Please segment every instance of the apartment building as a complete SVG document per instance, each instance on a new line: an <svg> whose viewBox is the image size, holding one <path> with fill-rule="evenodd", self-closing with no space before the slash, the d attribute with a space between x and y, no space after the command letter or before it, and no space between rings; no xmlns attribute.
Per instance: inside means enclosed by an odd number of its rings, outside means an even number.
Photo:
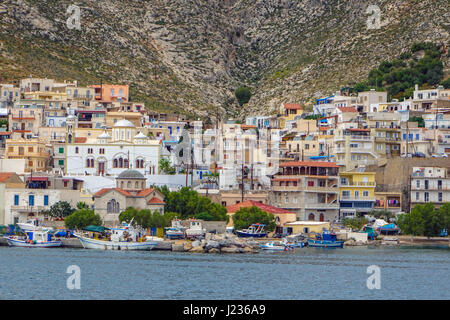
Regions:
<svg viewBox="0 0 450 320"><path fill-rule="evenodd" d="M413 167L411 178L410 190L411 208L412 208L417 204L431 203L436 207L440 207L443 203L450 202L450 167Z"/></svg>
<svg viewBox="0 0 450 320"><path fill-rule="evenodd" d="M280 124L280 128L284 129L288 129L292 128L292 124L298 119L300 119L300 118L303 113L303 109L300 104L292 103L282 103L279 109L280 116L279 118Z"/></svg>
<svg viewBox="0 0 450 320"><path fill-rule="evenodd" d="M359 167L352 171L342 172L339 173L340 181L340 218L351 217L359 215L365 215L373 210L375 201L375 189L376 185L375 180L375 172L366 172L364 167Z"/></svg>
<svg viewBox="0 0 450 320"><path fill-rule="evenodd" d="M11 108L8 116L8 121L10 130L18 135L23 138L30 138L38 134L39 128L44 125L44 114L43 110L42 105L25 105Z"/></svg>
<svg viewBox="0 0 450 320"><path fill-rule="evenodd" d="M371 129L355 128L344 128L336 131L336 135L334 137L334 147L332 150L336 158L336 163L341 166L346 171L354 169L357 165L369 165L376 164L379 157L375 149L375 145L374 138L371 134Z"/></svg>
<svg viewBox="0 0 450 320"><path fill-rule="evenodd" d="M386 103L387 101L387 92L382 91L382 92L372 89L369 91L359 92L358 95L356 108L358 112L363 112L365 113L370 112L370 107L372 104L379 103Z"/></svg>
<svg viewBox="0 0 450 320"><path fill-rule="evenodd" d="M87 87L95 89L95 100L103 102L111 102L115 101L122 102L129 102L129 85L121 85L103 84L100 85L91 85Z"/></svg>
<svg viewBox="0 0 450 320"><path fill-rule="evenodd" d="M7 139L5 146L5 159L26 159L25 165L25 172L41 172L46 171L49 164L50 156L50 151L44 142L39 139L32 138L34 139Z"/></svg>
<svg viewBox="0 0 450 320"><path fill-rule="evenodd" d="M73 207L75 207L80 198L80 192L83 182L77 179L61 177L55 177L44 174L33 174L25 177L25 187L17 188L7 188L5 194L5 202L6 206L5 213L5 224L11 224L19 222L24 222L31 217L36 217L40 215L42 211L47 211L53 205L59 201L66 201Z"/></svg>
<svg viewBox="0 0 450 320"><path fill-rule="evenodd" d="M20 99L20 89L16 87L15 87L11 84L0 84L0 108L4 108L11 107L14 103L15 102Z"/></svg>
<svg viewBox="0 0 450 320"><path fill-rule="evenodd" d="M270 195L270 204L277 207L290 211L295 212L298 220L327 221L334 221L338 219L339 203L338 199L339 193L339 166L333 163L329 162L299 161L290 161L279 164L280 171L271 178L272 189Z"/></svg>

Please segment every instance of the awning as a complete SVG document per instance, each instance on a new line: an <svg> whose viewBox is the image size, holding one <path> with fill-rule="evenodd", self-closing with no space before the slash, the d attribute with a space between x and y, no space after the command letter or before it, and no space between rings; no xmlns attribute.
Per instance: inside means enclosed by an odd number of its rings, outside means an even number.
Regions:
<svg viewBox="0 0 450 320"><path fill-rule="evenodd" d="M47 181L48 179L48 177L28 177L28 179L26 180L31 181Z"/></svg>
<svg viewBox="0 0 450 320"><path fill-rule="evenodd" d="M87 227L82 229L82 230L92 232L97 232L101 233L106 231L104 230L109 230L111 229L102 226L98 226L90 225Z"/></svg>

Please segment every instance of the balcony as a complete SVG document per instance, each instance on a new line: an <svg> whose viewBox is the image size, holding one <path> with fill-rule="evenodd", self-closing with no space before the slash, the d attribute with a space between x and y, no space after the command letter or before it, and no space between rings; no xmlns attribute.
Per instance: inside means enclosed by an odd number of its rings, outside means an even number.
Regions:
<svg viewBox="0 0 450 320"><path fill-rule="evenodd" d="M400 143L401 141L400 137L395 138L391 137L375 137L375 141L378 142L395 143Z"/></svg>
<svg viewBox="0 0 450 320"><path fill-rule="evenodd" d="M346 183L341 183L341 187L375 187L376 185L376 183L374 182L348 182Z"/></svg>
<svg viewBox="0 0 450 320"><path fill-rule="evenodd" d="M349 201L371 201L375 202L375 197L363 197L345 196L340 196L340 200Z"/></svg>
<svg viewBox="0 0 450 320"><path fill-rule="evenodd" d="M304 190L306 192L318 192L335 193L339 193L339 189L336 185L336 187L329 187L323 186L325 187L316 186L310 187L312 186L306 186Z"/></svg>
<svg viewBox="0 0 450 320"><path fill-rule="evenodd" d="M305 203L304 205L305 209L339 209L339 205L336 201L336 203L321 203L317 202L315 203Z"/></svg>

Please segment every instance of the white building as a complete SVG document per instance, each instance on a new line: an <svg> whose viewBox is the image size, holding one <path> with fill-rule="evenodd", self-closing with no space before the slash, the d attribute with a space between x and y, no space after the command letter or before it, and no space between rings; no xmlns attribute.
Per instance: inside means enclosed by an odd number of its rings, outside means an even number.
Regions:
<svg viewBox="0 0 450 320"><path fill-rule="evenodd" d="M445 203L450 201L450 169L443 167L413 167L413 170L411 178L411 209L417 204L433 203L436 206L440 206Z"/></svg>
<svg viewBox="0 0 450 320"><path fill-rule="evenodd" d="M112 136L106 131L96 138L78 137L67 139L66 156L66 164L65 173L71 175L105 175L118 176L125 168L131 168L138 171L144 175L153 174L158 174L159 169L160 141L150 139L136 128L129 120L121 120L116 122L112 129ZM70 123L71 119L68 118L68 136L73 134Z"/></svg>

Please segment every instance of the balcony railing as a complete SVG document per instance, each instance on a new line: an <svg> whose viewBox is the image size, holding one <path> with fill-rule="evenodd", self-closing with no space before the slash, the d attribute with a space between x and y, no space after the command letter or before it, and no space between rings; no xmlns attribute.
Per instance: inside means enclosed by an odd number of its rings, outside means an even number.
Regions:
<svg viewBox="0 0 450 320"><path fill-rule="evenodd" d="M316 209L314 208L323 209L337 209L339 208L339 204L337 202L335 203L321 203L315 202L317 203L305 203L304 205L305 209Z"/></svg>
<svg viewBox="0 0 450 320"><path fill-rule="evenodd" d="M348 182L346 183L341 183L341 187L372 187L376 185L376 183L374 182Z"/></svg>
<svg viewBox="0 0 450 320"><path fill-rule="evenodd" d="M346 196L340 196L340 200L358 201L374 201L377 200L373 197L362 197Z"/></svg>

